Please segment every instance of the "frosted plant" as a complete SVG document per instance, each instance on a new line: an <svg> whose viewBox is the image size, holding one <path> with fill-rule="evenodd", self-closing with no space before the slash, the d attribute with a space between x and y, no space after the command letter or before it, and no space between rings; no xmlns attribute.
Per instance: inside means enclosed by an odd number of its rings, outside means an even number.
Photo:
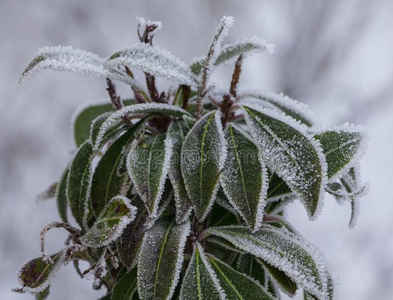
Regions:
<svg viewBox="0 0 393 300"><path fill-rule="evenodd" d="M273 46L255 37L228 45L222 45L229 28L233 25L233 19L225 16L220 22L206 56L194 59L190 66L168 52L153 45L153 37L161 27L161 23L140 20L139 33L140 43L130 48L118 51L106 59L68 47L43 48L22 73L21 81L43 69L81 72L106 78L111 102L85 105L74 116L74 134L77 151L58 182L55 196L61 221L49 224L41 233L42 257L31 260L20 269L19 278L22 287L14 291L37 294L38 299L45 299L49 293L50 281L64 264L72 262L81 277L93 277L95 289L106 289L102 300L163 299L280 299L281 292L291 296L302 289L305 299L335 299L337 292L335 279L322 254L293 228L285 218L286 205L297 199L303 204L310 219L314 221L322 208L324 193L330 193L340 201L350 202L353 211L349 225L354 225L358 210L359 198L366 191L359 179L358 162L365 145L365 135L361 128L347 124L330 129L321 129L316 116L304 105L285 96L264 91L238 89L243 60L253 53L273 53ZM66 247L54 254L45 254L45 233L52 228L63 228L71 234ZM220 65L234 62L233 78L227 88L211 85L210 76ZM156 85L157 76L180 84L174 92L158 92ZM134 97L122 100L117 94L113 79L130 85ZM146 86L138 83L133 74L135 68L145 74ZM77 263L82 260L90 263L90 268L82 271ZM69 223L68 210L74 218L77 228Z"/></svg>

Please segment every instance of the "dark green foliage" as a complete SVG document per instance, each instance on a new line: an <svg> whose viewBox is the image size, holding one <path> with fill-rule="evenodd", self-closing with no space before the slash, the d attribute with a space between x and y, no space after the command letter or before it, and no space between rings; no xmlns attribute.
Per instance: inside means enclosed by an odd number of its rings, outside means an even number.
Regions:
<svg viewBox="0 0 393 300"><path fill-rule="evenodd" d="M237 90L243 59L254 52L272 52L272 46L255 38L224 46L220 45L232 23L231 17L223 17L207 55L188 66L170 54L152 45L152 38L160 27L158 22L142 22L139 34L142 43L115 53L108 59L68 47L43 48L23 72L21 81L43 69L74 71L106 77L111 103L93 105L80 110L74 121L74 137L78 150L58 181L56 196L59 216L63 223L53 222L42 231L41 248L43 256L30 261L23 266L19 274L22 287L15 291L36 293L36 299L44 300L48 296L50 281L60 267L72 261L80 277L91 274L96 289L105 288L107 293L100 300L135 300L280 299L280 292L293 296L301 287L305 292L305 299L335 299L335 281L321 253L301 237L285 218L284 211L289 202L300 199L311 219L316 219L325 190L340 200L350 200L353 208L351 223L355 219L359 196L364 192L355 163L365 142L361 128L345 126L321 132L314 127L314 117L307 108L296 101L280 95ZM228 92L214 88L208 79L217 65L237 59ZM45 233L52 228L63 228L70 233L66 249L50 256L45 255ZM111 80L117 80L130 85L134 98L122 102ZM179 83L174 92L159 92L155 82L157 76ZM132 69L144 71L146 79L146 88L135 80ZM87 270L78 269L81 260L90 264ZM67 216L69 207L73 220Z"/></svg>

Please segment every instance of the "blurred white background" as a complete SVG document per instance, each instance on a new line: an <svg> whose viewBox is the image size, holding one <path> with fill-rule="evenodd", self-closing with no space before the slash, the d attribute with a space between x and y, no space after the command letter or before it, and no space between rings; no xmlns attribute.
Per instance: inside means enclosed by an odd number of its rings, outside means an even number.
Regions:
<svg viewBox="0 0 393 300"><path fill-rule="evenodd" d="M361 202L361 211L357 227L349 229L347 225L350 215L350 204L339 206L329 196L325 200L325 209L317 221L309 222L303 209L297 202L289 207L288 216L304 236L320 248L332 265L341 281L340 299L383 300L393 299L393 197L392 193L393 147L393 2L389 0L331 0L327 1L315 0L262 0L234 1L205 0L85 1L81 0L49 1L0 0L0 118L1 122L0 159L1 222L0 231L0 299L15 300L32 299L32 296L12 293L10 288L17 287L16 272L24 262L39 255L39 233L47 223L58 220L55 201L37 203L36 196L57 180L75 149L71 135L70 117L78 105L88 101L107 99L105 80L78 75L50 71L44 72L21 88L16 86L21 71L38 49L45 46L69 45L91 51L105 57L118 48L133 44L137 41L135 16L162 21L164 26L154 42L189 63L193 57L205 54L215 28L223 14L235 16L235 25L226 41L230 42L256 34L277 46L274 56L259 55L246 63L242 80L252 87L286 93L291 97L305 102L320 115L323 122L328 126L349 121L368 127L370 137L368 151L362 162L363 180L371 183L371 191ZM52 285L50 299L97 299L103 292L91 290L91 282L79 278L70 264L61 270ZM61 247L66 236L61 230L49 233L49 249L55 250ZM223 68L217 79L228 79L231 69ZM119 83L119 90L124 97L132 95L128 89ZM300 292L295 299L302 299Z"/></svg>

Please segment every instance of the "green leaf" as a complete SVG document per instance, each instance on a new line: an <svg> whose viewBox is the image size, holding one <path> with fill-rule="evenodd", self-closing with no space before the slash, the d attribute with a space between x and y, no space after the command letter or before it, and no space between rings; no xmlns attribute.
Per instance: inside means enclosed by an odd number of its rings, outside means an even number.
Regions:
<svg viewBox="0 0 393 300"><path fill-rule="evenodd" d="M253 279L244 274L237 271L225 263L213 257L209 257L209 260L219 280L220 284L224 290L226 294L228 299L234 299L246 300L250 299L261 300L272 300L276 299L268 293L266 289Z"/></svg>
<svg viewBox="0 0 393 300"><path fill-rule="evenodd" d="M262 225L261 229L257 233L252 233L247 227L235 226L217 227L208 229L208 233L225 239L241 250L249 253L265 261L269 264L279 269L287 275L290 279L304 288L311 293L323 299L331 292L330 284L331 278L325 261L320 253L311 245L300 236L289 232L284 229L280 229L269 226Z"/></svg>
<svg viewBox="0 0 393 300"><path fill-rule="evenodd" d="M80 108L78 110L74 118L73 125L74 139L77 146L78 147L83 144L86 140L90 138L90 128L92 123L96 118L105 113L115 111L115 109L111 103L96 103L88 105L89 106L84 105ZM130 105L135 103L135 100L124 100L123 103L125 106Z"/></svg>
<svg viewBox="0 0 393 300"><path fill-rule="evenodd" d="M93 150L92 145L88 142L86 142L80 146L76 155L71 163L67 181L67 193L71 211L75 219L81 228L85 228L84 219L85 210L88 204L88 191L90 186L91 178L91 163L93 155Z"/></svg>
<svg viewBox="0 0 393 300"><path fill-rule="evenodd" d="M96 55L95 54L70 47L59 46L57 47L46 47L39 50L39 51L23 71L19 81L20 84L29 77L31 77L40 71L46 69L65 71L69 71L100 76L106 76L109 72L104 67L104 60Z"/></svg>
<svg viewBox="0 0 393 300"><path fill-rule="evenodd" d="M359 157L359 152L364 146L365 142L363 130L358 127L345 125L332 130L326 131L316 135L313 137L321 143L321 146L326 157L328 178L330 179L338 177L344 172L354 165L354 164Z"/></svg>
<svg viewBox="0 0 393 300"><path fill-rule="evenodd" d="M240 272L245 274L250 277L251 277L256 280L263 286L265 286L266 282L266 272L262 266L258 263L255 257L249 254L240 254L237 262L236 269Z"/></svg>
<svg viewBox="0 0 393 300"><path fill-rule="evenodd" d="M273 108L277 109L308 127L312 127L314 125L319 123L317 117L313 111L312 111L304 104L281 94L270 93L252 92L247 92L239 95L240 98L251 99L256 99L258 104L265 107L269 107L273 106ZM244 101L247 102L247 100Z"/></svg>
<svg viewBox="0 0 393 300"><path fill-rule="evenodd" d="M294 194L292 192L291 190L285 182L285 181L280 178L276 173L273 173L270 177L269 183L269 187L267 193L268 200L269 202L273 202L279 200L281 200L290 196Z"/></svg>
<svg viewBox="0 0 393 300"><path fill-rule="evenodd" d="M164 190L165 182L168 172L172 148L171 140L166 138L164 134L159 134L161 135L149 136L138 141L135 141L128 155L127 164L128 173L139 195L144 202L149 213L154 218L157 214L160 201Z"/></svg>
<svg viewBox="0 0 393 300"><path fill-rule="evenodd" d="M82 245L95 248L106 246L115 240L120 236L127 225L135 219L137 208L130 204L130 200L122 196L116 196L107 204L100 214L92 227L80 239Z"/></svg>
<svg viewBox="0 0 393 300"><path fill-rule="evenodd" d="M49 286L43 290L43 291L36 294L35 295L35 300L46 300L50 293L50 286Z"/></svg>
<svg viewBox="0 0 393 300"><path fill-rule="evenodd" d="M227 299L225 293L219 283L217 276L210 265L200 244L196 242L192 256L184 276L179 297L180 300L222 300Z"/></svg>
<svg viewBox="0 0 393 300"><path fill-rule="evenodd" d="M155 76L161 77L187 85L195 86L197 82L189 68L186 64L175 57L167 51L162 50L157 47L146 44L140 43L131 48L118 51L112 55L106 63L106 65L115 68L119 65L123 65L127 66L131 69L135 68Z"/></svg>
<svg viewBox="0 0 393 300"><path fill-rule="evenodd" d="M170 162L169 170L168 174L174 190L176 209L176 222L179 224L183 222L188 218L190 214L192 209L192 205L190 200L187 194L181 172L180 160L181 152L182 145L186 134L187 134L188 130L184 123L179 121L180 122L172 122L168 129L167 138L172 139L173 146L173 150Z"/></svg>
<svg viewBox="0 0 393 300"><path fill-rule="evenodd" d="M271 44L267 44L266 42L255 37L249 39L245 39L241 41L231 44L227 45L220 49L220 52L214 64L216 66L237 58L241 54L245 55L249 55L253 53L260 52L266 52L270 54L273 52L273 47ZM206 59L202 58L193 63L190 68L194 74L200 74Z"/></svg>
<svg viewBox="0 0 393 300"><path fill-rule="evenodd" d="M145 224L148 217L149 216L146 208L139 196L135 196L131 202L132 205L137 207L137 213L134 221L127 226L117 241L117 246L119 258L123 264L129 268L134 268L137 263L138 257L142 243L144 235L147 230Z"/></svg>
<svg viewBox="0 0 393 300"><path fill-rule="evenodd" d="M128 106L114 112L107 118L102 122L93 144L96 150L102 143L102 141L108 129L117 124L121 121L124 116L136 114L152 114L167 115L177 117L181 117L184 115L193 116L191 114L179 107L167 104L161 103L145 103L141 104L137 104Z"/></svg>
<svg viewBox="0 0 393 300"><path fill-rule="evenodd" d="M56 197L57 207L60 218L63 222L68 223L67 211L68 205L67 184L68 179L69 169L70 166L67 166L62 175L57 186L56 193Z"/></svg>
<svg viewBox="0 0 393 300"><path fill-rule="evenodd" d="M300 199L303 203L310 218L315 219L321 207L323 198L324 189L326 178L326 165L324 156L321 152L318 145L304 130L300 125L284 115L279 115L269 110L264 110L258 111L249 107L244 106L245 118L257 145L261 151L262 158L286 183L291 189Z"/></svg>
<svg viewBox="0 0 393 300"><path fill-rule="evenodd" d="M224 226L227 225L240 224L241 221L240 218L230 211L216 203L215 203L212 208L210 215L209 213L208 223L208 227Z"/></svg>
<svg viewBox="0 0 393 300"><path fill-rule="evenodd" d="M133 270L125 274L121 279L117 281L113 289L112 295L111 298L113 300L132 300L134 295L137 291L137 268L134 268Z"/></svg>
<svg viewBox="0 0 393 300"><path fill-rule="evenodd" d="M91 192L91 202L96 216L98 216L107 203L115 196L120 194L120 190L124 182L125 178L129 178L126 170L122 172L121 168L125 165L124 162L126 155L127 148L133 139L135 138L139 131L146 121L146 119L142 119L128 130L115 141L113 143L104 154L98 164L93 174Z"/></svg>
<svg viewBox="0 0 393 300"><path fill-rule="evenodd" d="M42 257L40 257L32 260L23 265L19 273L18 280L22 286L22 291L25 292L35 293L42 292L49 286L50 282L56 274L60 267L64 261L64 252L62 251L50 256L48 260Z"/></svg>
<svg viewBox="0 0 393 300"><path fill-rule="evenodd" d="M219 174L224 164L226 156L226 148L224 135L218 111L214 111L202 117L188 133L183 144L181 156L181 169L186 189L189 197L195 208L195 212L198 219L202 221L206 218L213 204L218 187L219 179Z"/></svg>
<svg viewBox="0 0 393 300"><path fill-rule="evenodd" d="M124 72L118 70L117 66L114 68L104 66L105 60L92 53L70 47L58 46L56 47L46 47L39 50L39 51L24 70L19 80L19 84L21 84L27 79L39 72L45 69L74 72L118 80L130 85L145 94L143 87Z"/></svg>
<svg viewBox="0 0 393 300"><path fill-rule="evenodd" d="M228 145L227 158L220 176L220 183L231 204L239 213L250 228L254 231L260 227L262 220L267 188L267 176L266 169L260 158L259 150L253 142L240 130L230 124L225 132L225 137Z"/></svg>
<svg viewBox="0 0 393 300"><path fill-rule="evenodd" d="M296 294L297 290L297 284L293 281L282 271L277 268L270 265L262 260L258 259L257 259L259 263L263 265L269 273L270 275L279 286L286 294L290 296L294 296Z"/></svg>
<svg viewBox="0 0 393 300"><path fill-rule="evenodd" d="M318 298L312 295L306 291L304 291L304 300L319 300Z"/></svg>
<svg viewBox="0 0 393 300"><path fill-rule="evenodd" d="M168 215L157 220L152 228L145 234L138 262L138 289L140 298L143 300L157 299L155 300L171 299L179 279L181 269L184 257L184 250L191 227L191 225L189 221L180 225L176 225L174 215Z"/></svg>
<svg viewBox="0 0 393 300"><path fill-rule="evenodd" d="M101 148L109 141L117 135L123 129L128 126L121 126L124 125L123 119L120 119L113 123L109 126L105 128L105 130L101 133L103 123L113 114L108 112L99 116L92 121L90 129L90 139L93 146L94 144L94 149L97 150Z"/></svg>

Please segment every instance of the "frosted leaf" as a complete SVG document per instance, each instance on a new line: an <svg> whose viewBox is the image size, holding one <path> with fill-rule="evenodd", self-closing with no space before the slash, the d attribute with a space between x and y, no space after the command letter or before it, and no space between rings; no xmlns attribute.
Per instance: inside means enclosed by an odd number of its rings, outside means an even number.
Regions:
<svg viewBox="0 0 393 300"><path fill-rule="evenodd" d="M200 119L188 133L183 143L181 155L181 169L186 189L189 197L195 208L195 212L198 219L202 221L206 218L213 204L219 185L219 174L223 167L226 157L226 144L220 118L218 111L214 111L207 114Z"/></svg>
<svg viewBox="0 0 393 300"><path fill-rule="evenodd" d="M203 299L216 300L223 300L227 299L226 295L219 282L218 278L207 259L201 245L197 242L194 246L194 250L183 279L180 293L179 300L199 300Z"/></svg>
<svg viewBox="0 0 393 300"><path fill-rule="evenodd" d="M255 280L243 273L241 273L235 270L230 266L216 258L212 257L209 257L209 261L218 277L219 282L221 286L225 292L227 299L238 299L273 300L277 300L277 298L273 297L262 285Z"/></svg>
<svg viewBox="0 0 393 300"><path fill-rule="evenodd" d="M261 229L257 233L252 233L247 227L235 226L229 226L212 228L208 229L208 233L225 239L241 250L249 253L263 260L282 271L292 280L314 295L322 299L330 299L332 278L328 271L330 271L323 257L315 247L311 245L300 236L287 231L269 226L262 225Z"/></svg>
<svg viewBox="0 0 393 300"><path fill-rule="evenodd" d="M269 187L267 193L267 201L269 202L273 202L285 199L293 195L292 191L291 190L287 185L284 180L281 179L277 174L273 172L270 175L269 183Z"/></svg>
<svg viewBox="0 0 393 300"><path fill-rule="evenodd" d="M113 104L106 102L96 102L84 104L78 107L72 118L73 129L75 144L79 147L85 141L90 138L91 125L96 118L106 113L115 111ZM135 104L135 100L126 100L122 101L125 106L128 105Z"/></svg>
<svg viewBox="0 0 393 300"><path fill-rule="evenodd" d="M281 297L280 290L278 286L275 281L272 280L270 276L267 281L267 289L277 300L281 300L282 299Z"/></svg>
<svg viewBox="0 0 393 300"><path fill-rule="evenodd" d="M74 218L81 227L86 229L84 221L85 210L88 204L89 198L89 191L91 183L91 176L92 171L91 164L93 155L93 151L92 146L89 141L87 141L81 145L76 154L73 160L70 165L70 168L67 179L67 195L69 202L70 208Z"/></svg>
<svg viewBox="0 0 393 300"><path fill-rule="evenodd" d="M267 273L260 263L258 263L255 257L249 254L240 254L237 261L236 265L236 269L240 272L258 281L262 286L266 286L266 281Z"/></svg>
<svg viewBox="0 0 393 300"><path fill-rule="evenodd" d="M271 55L274 51L274 44L269 44L265 41L255 36L250 38L242 40L232 44L226 45L220 49L219 53L214 63L214 66L229 63L238 58L238 56L242 54L245 58L255 53L265 52ZM194 74L200 74L206 59L205 57L201 57L194 60L190 67Z"/></svg>
<svg viewBox="0 0 393 300"><path fill-rule="evenodd" d="M268 264L262 260L258 258L256 260L258 264L260 264L266 271L268 275L273 282L278 285L283 292L289 296L292 297L296 294L298 288L296 283L289 278L284 272Z"/></svg>
<svg viewBox="0 0 393 300"><path fill-rule="evenodd" d="M227 156L224 167L220 175L220 182L229 201L236 210L243 218L249 227L254 231L258 229L262 221L267 189L267 177L266 168L261 160L259 151L257 147L249 137L241 130L229 124L225 132L225 136L227 144Z"/></svg>
<svg viewBox="0 0 393 300"><path fill-rule="evenodd" d="M59 182L57 186L55 198L56 198L57 209L61 220L66 223L68 222L67 211L69 200L68 201L67 190L67 182L69 171L69 165L68 165L61 176Z"/></svg>
<svg viewBox="0 0 393 300"><path fill-rule="evenodd" d="M313 135L320 143L326 158L327 166L327 171L330 182L346 172L352 167L357 164L364 152L367 138L365 136L363 128L354 125L344 124L344 125Z"/></svg>
<svg viewBox="0 0 393 300"><path fill-rule="evenodd" d="M49 260L42 257L37 258L30 261L23 265L19 272L18 279L21 285L23 286L21 290L23 292L38 293L43 291L49 286L50 282L54 277L64 262L64 251L62 251L50 256Z"/></svg>
<svg viewBox="0 0 393 300"><path fill-rule="evenodd" d="M225 206L219 205L224 201L219 197L217 197L216 202L213 206L208 219L208 227L222 226L227 225L240 224L241 220L237 212L235 212L233 207L231 207L227 200ZM228 205L230 209L224 208Z"/></svg>
<svg viewBox="0 0 393 300"><path fill-rule="evenodd" d="M76 72L98 76L107 76L109 71L104 68L104 59L92 53L77 49L73 49L72 47L56 46L58 47L47 47L40 49L35 56L23 71L19 81L20 84L40 71L46 69Z"/></svg>
<svg viewBox="0 0 393 300"><path fill-rule="evenodd" d="M116 196L107 204L100 214L92 227L80 238L82 245L96 248L106 246L115 240L120 236L127 225L135 219L137 208L130 204L130 200L122 196Z"/></svg>
<svg viewBox="0 0 393 300"><path fill-rule="evenodd" d="M265 92L257 90L252 90L248 91L243 91L237 96L242 99L240 103L247 105L248 104L252 104L264 107L273 108L283 112L298 121L304 124L309 127L315 126L319 126L320 122L318 116L314 112L309 109L307 105L296 100L290 98L282 94L277 94L270 92Z"/></svg>
<svg viewBox="0 0 393 300"><path fill-rule="evenodd" d="M124 177L128 177L128 175L124 165L124 159L126 156L132 141L137 135L145 123L146 120L142 119L130 128L126 132L113 142L98 163L92 178L91 201L95 215L98 216L107 203L115 196L120 194L120 191L123 185Z"/></svg>
<svg viewBox="0 0 393 300"><path fill-rule="evenodd" d="M72 47L59 46L55 47L47 47L40 49L24 70L19 80L19 84L23 84L28 79L44 69L75 72L101 77L105 77L121 81L132 86L146 95L144 88L131 77L119 70L105 67L105 60L95 54L78 49L73 49Z"/></svg>
<svg viewBox="0 0 393 300"><path fill-rule="evenodd" d="M196 121L196 119L188 116L187 115L183 115L183 118L185 126L189 129L190 129L195 125Z"/></svg>
<svg viewBox="0 0 393 300"><path fill-rule="evenodd" d="M110 111L99 116L92 121L90 129L90 139L93 146L94 144L94 150L99 150L108 142L118 134L121 129L121 126L124 124L123 119L120 119L110 125L110 126L106 127L104 131L100 132L102 125L112 114Z"/></svg>
<svg viewBox="0 0 393 300"><path fill-rule="evenodd" d="M150 217L150 219L147 223L146 226L148 226L149 221L153 224L155 223L156 219L160 218L164 213L166 209L170 203L173 199L173 189L169 179L167 178L166 178L162 195L157 212L157 215L154 217Z"/></svg>
<svg viewBox="0 0 393 300"><path fill-rule="evenodd" d="M306 291L304 291L304 300L318 300L318 298L312 295Z"/></svg>
<svg viewBox="0 0 393 300"><path fill-rule="evenodd" d="M181 150L184 139L188 131L183 122L172 122L168 129L167 138L171 139L173 143L173 149L171 158L170 163L168 175L173 187L174 191L175 200L176 208L176 222L179 224L183 222L188 218L191 213L192 208L192 204L187 194L183 180L181 172L180 162Z"/></svg>
<svg viewBox="0 0 393 300"><path fill-rule="evenodd" d="M145 235L143 241L138 263L138 288L140 299L171 299L172 296L178 283L184 256L184 250L191 227L189 220L181 225L176 225L173 215L169 215L156 221L154 225Z"/></svg>
<svg viewBox="0 0 393 300"><path fill-rule="evenodd" d="M35 300L46 300L48 297L50 293L50 286L49 286L42 291L36 294L35 295Z"/></svg>
<svg viewBox="0 0 393 300"><path fill-rule="evenodd" d="M158 103L145 103L141 104L137 104L125 107L113 113L103 121L101 123L94 145L95 149L99 148L105 135L109 128L118 123L118 122L122 122L122 118L129 115L136 114L150 114L155 113L174 116L177 117L181 117L185 115L191 116L191 114L179 107L166 104Z"/></svg>
<svg viewBox="0 0 393 300"><path fill-rule="evenodd" d="M165 182L168 172L173 145L172 140L166 138L165 134L159 134L161 135L150 136L138 141L135 141L127 157L127 167L128 173L139 195L145 204L148 211L152 218L156 218L160 202L164 189Z"/></svg>
<svg viewBox="0 0 393 300"><path fill-rule="evenodd" d="M111 299L116 300L131 300L136 292L137 292L137 268L133 268L132 270L128 272L119 279L114 286Z"/></svg>
<svg viewBox="0 0 393 300"><path fill-rule="evenodd" d="M252 108L244 106L245 119L257 146L259 147L263 160L280 176L303 203L310 218L315 220L322 206L324 189L326 180L326 165L325 158L318 143L306 133L304 127L297 123L291 118L282 114L278 114L274 111L266 109L256 110Z"/></svg>
<svg viewBox="0 0 393 300"><path fill-rule="evenodd" d="M122 234L117 241L117 246L119 257L122 263L129 268L134 268L137 263L138 257L143 239L145 233L147 229L145 226L145 223L148 217L148 213L146 208L139 196L135 196L132 200L131 204L137 207L137 214L134 221L127 226L124 230Z"/></svg>
<svg viewBox="0 0 393 300"><path fill-rule="evenodd" d="M179 59L175 57L169 52L158 47L149 45L149 44L140 43L128 49L122 49L113 54L105 63L106 66L115 68L119 65L123 65L128 67L137 69L155 76L162 77L185 85L196 86L197 82L189 67Z"/></svg>

